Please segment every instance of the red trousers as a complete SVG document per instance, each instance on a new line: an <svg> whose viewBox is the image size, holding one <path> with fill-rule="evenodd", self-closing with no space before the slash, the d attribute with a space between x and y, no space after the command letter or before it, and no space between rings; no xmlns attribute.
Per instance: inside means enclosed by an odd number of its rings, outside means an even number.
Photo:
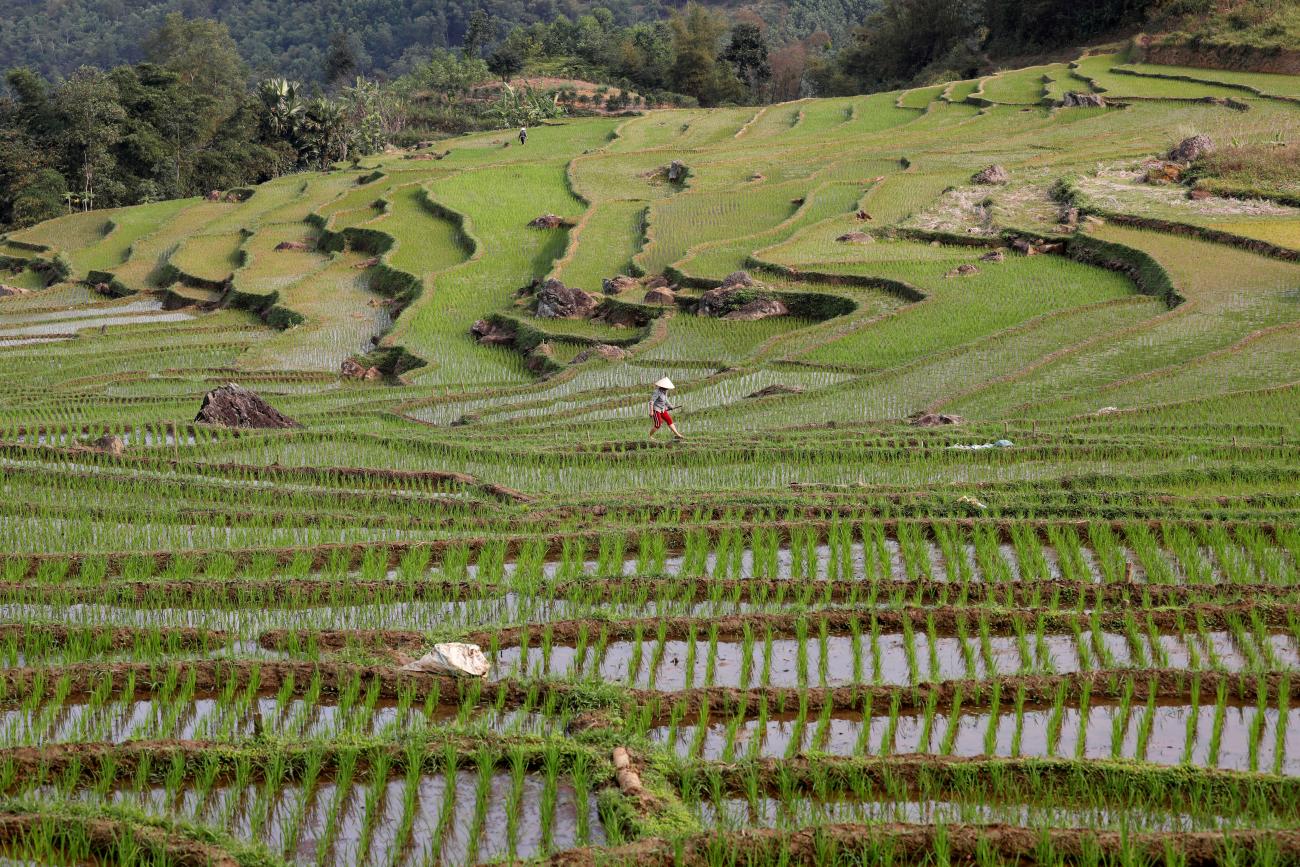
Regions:
<svg viewBox="0 0 1300 867"><path fill-rule="evenodd" d="M673 419L668 411L653 411L652 415L653 423L652 432L658 430L662 425L666 424L670 426L673 425Z"/></svg>

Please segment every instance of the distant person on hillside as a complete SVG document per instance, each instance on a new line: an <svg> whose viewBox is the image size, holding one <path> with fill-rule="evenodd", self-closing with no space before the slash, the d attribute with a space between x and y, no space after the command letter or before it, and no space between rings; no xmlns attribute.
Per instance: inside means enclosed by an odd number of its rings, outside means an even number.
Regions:
<svg viewBox="0 0 1300 867"><path fill-rule="evenodd" d="M520 144L522 145L526 144L528 133L526 127L521 127L519 131L519 136Z"/></svg>
<svg viewBox="0 0 1300 867"><path fill-rule="evenodd" d="M650 403L651 415L653 426L649 436L653 437L662 425L666 424L676 440L680 441L686 439L676 427L670 412L676 408L669 403L668 392L676 388L669 377L665 377L655 383L656 389Z"/></svg>

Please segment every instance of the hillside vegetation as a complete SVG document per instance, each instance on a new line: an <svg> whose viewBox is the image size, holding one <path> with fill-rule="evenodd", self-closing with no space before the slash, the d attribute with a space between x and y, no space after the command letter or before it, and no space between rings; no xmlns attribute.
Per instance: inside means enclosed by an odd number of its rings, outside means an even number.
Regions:
<svg viewBox="0 0 1300 867"><path fill-rule="evenodd" d="M577 22L595 12L617 26L662 21L683 4L658 0L548 0L544 3L521 0L314 0L272 0L256 3L210 0L123 5L109 0L77 0L59 3L0 0L0 58L5 66L26 66L48 75L68 75L84 64L104 68L143 60L142 42L171 13L215 19L229 28L243 57L258 74L324 82L326 63L337 34L347 34L362 74L395 75L409 71L431 50L461 47L472 31L474 14L487 15L488 29L480 37L493 46L512 29L557 21ZM801 39L815 32L843 33L861 21L874 6L876 0L784 0L780 2L710 3L716 9L741 10L765 23L775 44Z"/></svg>
<svg viewBox="0 0 1300 867"><path fill-rule="evenodd" d="M1094 52L1065 61L870 95L570 119L448 138L294 171L248 189L66 214L0 237L0 542L0 857L63 864L422 865L533 859L551 865L1274 865L1300 865L1300 485L1300 169L1300 77L1162 66ZM230 382L257 393L288 421L227 390L277 427L195 420L205 397ZM403 668L447 640L478 645L489 669L482 678ZM682 441L648 435L652 383L667 375Z"/></svg>

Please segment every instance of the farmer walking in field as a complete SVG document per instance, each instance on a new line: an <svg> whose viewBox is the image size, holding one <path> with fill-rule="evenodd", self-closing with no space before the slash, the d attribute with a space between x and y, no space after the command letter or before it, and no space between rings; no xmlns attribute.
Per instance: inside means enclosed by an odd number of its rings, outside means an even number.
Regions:
<svg viewBox="0 0 1300 867"><path fill-rule="evenodd" d="M676 388L669 377L664 377L655 383L656 389L650 403L651 414L653 425L650 435L652 438L662 425L666 424L676 440L680 441L686 439L676 427L670 412L676 408L669 403L668 392Z"/></svg>
<svg viewBox="0 0 1300 867"><path fill-rule="evenodd" d="M526 141L528 133L526 127L521 127L519 131L519 136L520 144L522 145L526 144Z"/></svg>

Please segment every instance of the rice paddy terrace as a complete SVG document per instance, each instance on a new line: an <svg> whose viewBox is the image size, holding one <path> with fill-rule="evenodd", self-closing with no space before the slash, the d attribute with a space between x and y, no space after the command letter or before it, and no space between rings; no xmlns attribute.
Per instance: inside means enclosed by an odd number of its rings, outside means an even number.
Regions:
<svg viewBox="0 0 1300 867"><path fill-rule="evenodd" d="M11 294L0 307L0 856L6 863L425 864L539 859L556 865L794 863L1295 864L1300 855L1300 484L1300 195L1251 198L1221 183L1205 194L1143 181L1149 161L1196 133L1224 146L1300 139L1300 79L1135 65L1099 55L921 90L778 105L574 120L536 129L522 148L505 133L470 136L213 197L70 215L0 239ZM254 390L301 426L257 431L193 423L203 394L229 381ZM399 671L403 661L444 640L477 642L494 664L483 681ZM756 282L729 297L785 310L760 320L695 315L702 296L742 269ZM672 376L686 442L646 441L648 384ZM538 317L549 278L589 293L585 317ZM1053 108L1067 91L1103 94L1108 106ZM915 426L916 413L960 415L962 423ZM991 163L1006 168L1005 184L971 183Z"/></svg>

